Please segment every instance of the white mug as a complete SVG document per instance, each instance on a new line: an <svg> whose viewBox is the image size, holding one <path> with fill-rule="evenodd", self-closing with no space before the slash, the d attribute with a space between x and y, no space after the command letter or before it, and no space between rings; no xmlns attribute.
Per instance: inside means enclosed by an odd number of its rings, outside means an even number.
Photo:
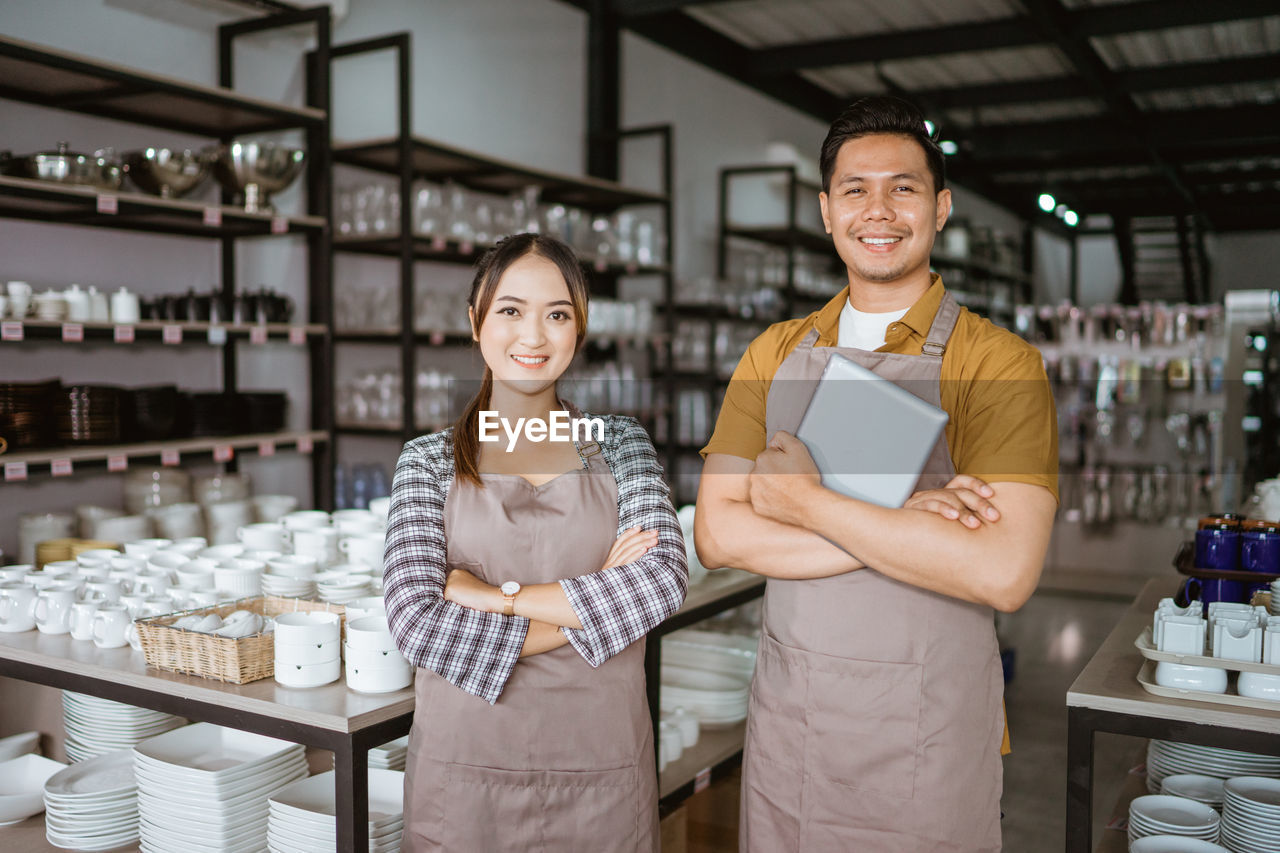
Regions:
<svg viewBox="0 0 1280 853"><path fill-rule="evenodd" d="M13 633L29 631L35 628L35 623L33 611L37 593L34 587L21 582L0 583L0 632Z"/></svg>
<svg viewBox="0 0 1280 853"><path fill-rule="evenodd" d="M298 499L290 495L255 495L251 500L255 509L255 514L258 522L274 522L278 523L283 516L294 511L298 504Z"/></svg>
<svg viewBox="0 0 1280 853"><path fill-rule="evenodd" d="M107 580L111 570L109 564L103 563L102 564L86 565L82 565L79 570L77 575L81 582L84 583L103 580Z"/></svg>
<svg viewBox="0 0 1280 853"><path fill-rule="evenodd" d="M34 565L30 564L14 564L0 567L0 583L21 583L26 575L30 572L35 571Z"/></svg>
<svg viewBox="0 0 1280 853"><path fill-rule="evenodd" d="M172 584L167 572L150 570L136 574L132 583L132 593L149 596L162 595Z"/></svg>
<svg viewBox="0 0 1280 853"><path fill-rule="evenodd" d="M23 579L24 583L36 589L37 591L55 583L59 580L57 575L45 573L43 570L34 570L27 573Z"/></svg>
<svg viewBox="0 0 1280 853"><path fill-rule="evenodd" d="M97 600L88 600L74 603L71 608L70 631L72 638L79 641L89 641L93 639L93 621L98 609L101 602Z"/></svg>
<svg viewBox="0 0 1280 853"><path fill-rule="evenodd" d="M119 290L112 294L110 300L110 310L111 322L119 324L127 324L136 323L140 318L140 306L138 296L122 286Z"/></svg>
<svg viewBox="0 0 1280 853"><path fill-rule="evenodd" d="M124 544L126 555L145 558L172 544L171 540L163 538L151 538L129 541ZM116 521L119 519L108 519L108 521Z"/></svg>
<svg viewBox="0 0 1280 853"><path fill-rule="evenodd" d="M383 565L383 561L385 546L385 537L381 534L365 534L367 535L349 537L342 540L339 547L351 562L371 567L379 571Z"/></svg>
<svg viewBox="0 0 1280 853"><path fill-rule="evenodd" d="M324 528L330 525L330 514L320 510L293 511L280 517L280 525L289 530L298 530Z"/></svg>
<svg viewBox="0 0 1280 853"><path fill-rule="evenodd" d="M112 560L122 556L120 551L113 549L90 549L77 554L75 558L82 568L89 566L105 565L109 566Z"/></svg>
<svg viewBox="0 0 1280 853"><path fill-rule="evenodd" d="M316 557L319 565L325 566L338 560L338 542L339 534L337 530L331 527L317 527L319 528L293 530L290 537L292 541L294 553L303 555Z"/></svg>
<svg viewBox="0 0 1280 853"><path fill-rule="evenodd" d="M293 554L266 561L271 573L275 575L307 579L315 577L318 561L316 557L302 554Z"/></svg>
<svg viewBox="0 0 1280 853"><path fill-rule="evenodd" d="M125 607L131 619L141 615L144 605L148 597L146 593L133 592L121 596L119 603Z"/></svg>
<svg viewBox="0 0 1280 853"><path fill-rule="evenodd" d="M36 626L41 633L50 634L66 634L70 629L71 609L76 600L77 586L74 582L59 582L46 587L37 594L34 610Z"/></svg>
<svg viewBox="0 0 1280 853"><path fill-rule="evenodd" d="M266 522L260 522L239 527L237 531L237 539L249 549L277 551L281 551L284 543L284 529L278 523Z"/></svg>
<svg viewBox="0 0 1280 853"><path fill-rule="evenodd" d="M118 602L123 592L119 582L110 580L91 580L86 583L84 594L85 600L103 603L111 603Z"/></svg>
<svg viewBox="0 0 1280 853"><path fill-rule="evenodd" d="M214 590L198 589L189 591L188 599L187 603L189 608L209 607L219 603L222 599L222 595Z"/></svg>
<svg viewBox="0 0 1280 853"><path fill-rule="evenodd" d="M100 648L118 648L127 645L126 630L132 623L132 618L124 605L120 604L100 606L93 620L92 634L95 645Z"/></svg>
<svg viewBox="0 0 1280 853"><path fill-rule="evenodd" d="M44 564L43 570L47 575L62 579L75 577L79 572L80 564L74 560L50 561Z"/></svg>

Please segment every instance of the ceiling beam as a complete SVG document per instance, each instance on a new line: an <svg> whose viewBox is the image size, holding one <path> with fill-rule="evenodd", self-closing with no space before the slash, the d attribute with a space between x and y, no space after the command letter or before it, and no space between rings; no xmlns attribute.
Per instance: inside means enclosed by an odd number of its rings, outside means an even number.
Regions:
<svg viewBox="0 0 1280 853"><path fill-rule="evenodd" d="M1030 17L1016 16L993 20L879 33L757 49L749 70L754 77L784 74L805 69L885 61L1052 43ZM1193 26L1280 15L1274 0L1138 0L1134 2L1089 7L1065 12L1062 27L1069 36L1081 39Z"/></svg>
<svg viewBox="0 0 1280 853"><path fill-rule="evenodd" d="M978 172L998 180L1011 175L1015 180L1031 173L1044 174L1077 169L1101 169L1134 166L1150 166L1150 160L1141 152L1105 151L1047 152L1043 155L1024 153L994 158L981 155L990 153L976 147L948 159L948 170L957 173ZM1184 150L1170 150L1166 145L1162 150L1172 160L1187 168L1195 168L1201 164L1220 161L1274 157L1280 149L1280 138L1269 141L1254 142L1226 140L1222 145L1200 145ZM990 137L982 136L975 145L985 144ZM1008 125L1013 128L1027 125Z"/></svg>
<svg viewBox="0 0 1280 853"><path fill-rule="evenodd" d="M628 19L670 12L678 12L694 6L706 5L713 2L719 2L723 0L614 0L614 11L620 16Z"/></svg>

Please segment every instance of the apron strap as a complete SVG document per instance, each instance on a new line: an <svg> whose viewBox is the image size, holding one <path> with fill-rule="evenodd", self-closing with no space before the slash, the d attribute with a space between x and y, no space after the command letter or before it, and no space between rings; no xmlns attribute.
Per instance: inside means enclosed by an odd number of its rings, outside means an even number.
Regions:
<svg viewBox="0 0 1280 853"><path fill-rule="evenodd" d="M936 313L922 348L922 356L941 358L945 352L947 343L956 325L959 315L959 306L948 291L944 296Z"/></svg>
<svg viewBox="0 0 1280 853"><path fill-rule="evenodd" d="M583 464L582 468L593 469L603 465L607 469L600 444L593 439L585 442L575 442L575 447ZM571 417L575 419L584 417L581 410L571 402L561 399L561 403L569 412Z"/></svg>
<svg viewBox="0 0 1280 853"><path fill-rule="evenodd" d="M815 325L805 336L800 343L796 346L796 350L800 350L813 349L819 337L819 333Z"/></svg>

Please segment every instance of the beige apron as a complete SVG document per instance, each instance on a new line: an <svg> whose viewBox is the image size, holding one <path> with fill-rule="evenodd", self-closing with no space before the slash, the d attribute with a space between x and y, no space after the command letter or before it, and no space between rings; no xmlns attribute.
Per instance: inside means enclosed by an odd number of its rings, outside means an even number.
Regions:
<svg viewBox="0 0 1280 853"><path fill-rule="evenodd" d="M657 851L657 797L652 726L647 705L644 668L645 643L641 639L594 670L570 645L518 661L496 705L464 692L429 670L417 670L416 707L406 762L404 852L490 853L494 851ZM600 570L617 534L617 485L596 444L580 447L588 464L536 487L517 475L482 474L484 489L455 479L446 500L445 523L449 568L463 567L491 585L514 579L523 584L545 583Z"/></svg>
<svg viewBox="0 0 1280 853"><path fill-rule="evenodd" d="M853 853L964 853L1000 850L1002 684L992 609L903 584L869 568L822 580L767 580L760 652L751 692L742 781L741 849L763 853L834 851ZM816 329L782 363L767 394L767 431L794 431L831 353L837 352L939 406L942 355L960 312L950 294L940 304L921 356L815 346ZM955 475L944 436L939 439L916 489L939 488Z"/></svg>

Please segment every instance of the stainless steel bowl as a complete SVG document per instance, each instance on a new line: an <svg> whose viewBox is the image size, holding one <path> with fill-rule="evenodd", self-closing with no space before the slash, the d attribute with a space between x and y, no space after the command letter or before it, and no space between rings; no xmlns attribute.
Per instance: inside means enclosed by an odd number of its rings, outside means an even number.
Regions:
<svg viewBox="0 0 1280 853"><path fill-rule="evenodd" d="M20 171L27 177L65 184L94 186L101 189L116 190L121 186L123 175L121 166L108 149L89 155L71 152L67 142L59 142L56 151L39 152L21 159Z"/></svg>
<svg viewBox="0 0 1280 853"><path fill-rule="evenodd" d="M305 162L305 150L268 142L233 142L220 150L214 163L214 175L226 189L237 194L247 212L271 212L269 195L285 189L299 176Z"/></svg>
<svg viewBox="0 0 1280 853"><path fill-rule="evenodd" d="M187 195L207 179L210 171L211 157L209 153L163 148L149 148L127 152L123 156L125 172L136 186L145 192L167 198L177 198Z"/></svg>

